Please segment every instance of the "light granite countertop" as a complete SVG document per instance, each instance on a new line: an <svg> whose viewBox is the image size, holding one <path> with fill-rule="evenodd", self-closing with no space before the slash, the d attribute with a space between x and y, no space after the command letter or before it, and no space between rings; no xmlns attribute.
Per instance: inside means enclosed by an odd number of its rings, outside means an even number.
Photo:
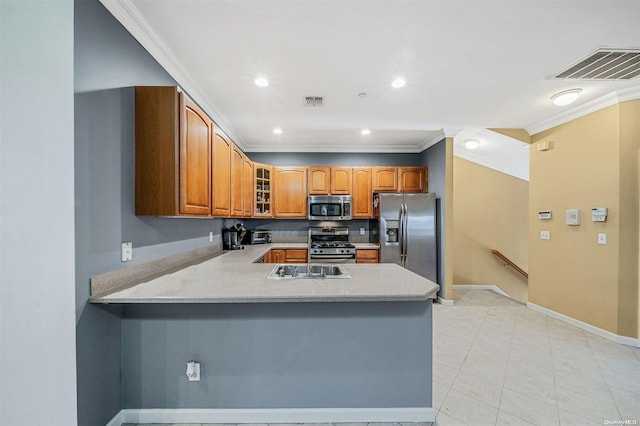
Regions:
<svg viewBox="0 0 640 426"><path fill-rule="evenodd" d="M439 286L433 282L395 264L386 263L376 264L342 264L352 278L348 279L268 279L268 275L275 265L255 262L272 249L307 248L306 243L274 243L270 244L247 246L245 250L230 251L204 261L123 289L91 296L89 302L94 303L263 303L288 302L332 302L423 301L435 298ZM359 243L356 248L378 248L377 244Z"/></svg>

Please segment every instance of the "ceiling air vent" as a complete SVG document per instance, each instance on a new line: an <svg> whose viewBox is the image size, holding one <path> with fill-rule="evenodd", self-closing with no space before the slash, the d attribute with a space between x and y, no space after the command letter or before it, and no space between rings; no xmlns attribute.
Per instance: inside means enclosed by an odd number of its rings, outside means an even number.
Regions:
<svg viewBox="0 0 640 426"><path fill-rule="evenodd" d="M597 50L592 54L566 70L550 78L557 79L609 80L628 80L640 76L640 49L611 49L603 48Z"/></svg>
<svg viewBox="0 0 640 426"><path fill-rule="evenodd" d="M323 106L323 97L319 96L305 96L304 99L304 106L311 107L318 107Z"/></svg>

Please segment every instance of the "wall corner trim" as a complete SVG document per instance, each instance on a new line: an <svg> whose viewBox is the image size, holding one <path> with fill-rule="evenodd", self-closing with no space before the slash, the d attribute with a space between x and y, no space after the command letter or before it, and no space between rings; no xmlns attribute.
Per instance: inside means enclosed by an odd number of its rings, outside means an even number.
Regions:
<svg viewBox="0 0 640 426"><path fill-rule="evenodd" d="M551 317L577 327L589 332L617 343L635 347L640 347L640 338L634 338L625 336L621 336L600 328L578 320L560 313L556 312L544 307L528 302L526 307L545 314Z"/></svg>
<svg viewBox="0 0 640 426"><path fill-rule="evenodd" d="M435 422L435 409L431 407L394 407L390 408L289 408L267 409L122 409L106 426L119 426L123 423L329 423L338 422L342 423L359 422Z"/></svg>

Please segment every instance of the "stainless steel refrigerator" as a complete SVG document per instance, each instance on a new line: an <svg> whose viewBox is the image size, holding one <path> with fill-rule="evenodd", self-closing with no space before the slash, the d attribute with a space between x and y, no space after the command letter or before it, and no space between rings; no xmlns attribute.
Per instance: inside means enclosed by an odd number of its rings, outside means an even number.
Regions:
<svg viewBox="0 0 640 426"><path fill-rule="evenodd" d="M387 194L381 193L375 195L374 204L379 220L380 252L380 261L386 263L396 263L432 281L437 283L437 254L436 231L436 196L432 193L421 193Z"/></svg>

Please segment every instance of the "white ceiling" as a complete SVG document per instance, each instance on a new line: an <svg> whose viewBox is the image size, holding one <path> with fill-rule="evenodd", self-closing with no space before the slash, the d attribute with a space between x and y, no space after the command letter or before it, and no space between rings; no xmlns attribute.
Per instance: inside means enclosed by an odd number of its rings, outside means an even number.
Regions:
<svg viewBox="0 0 640 426"><path fill-rule="evenodd" d="M561 81L546 78L583 59L599 47L640 48L640 0L569 1L341 0L100 0L182 86L245 151L325 151L418 152L445 136L462 135L486 128L523 128L536 132L563 116L598 102L603 96L640 86L640 78L629 81ZM578 101L570 107L557 107L550 102L550 95L576 86L584 89ZM304 96L324 96L324 107L303 107ZM408 80L405 88L393 89L389 83L399 75ZM268 77L270 86L259 89L252 81L258 76ZM370 136L359 135L361 128L371 128ZM282 127L283 135L271 134L274 127ZM487 131L484 137L496 135Z"/></svg>

